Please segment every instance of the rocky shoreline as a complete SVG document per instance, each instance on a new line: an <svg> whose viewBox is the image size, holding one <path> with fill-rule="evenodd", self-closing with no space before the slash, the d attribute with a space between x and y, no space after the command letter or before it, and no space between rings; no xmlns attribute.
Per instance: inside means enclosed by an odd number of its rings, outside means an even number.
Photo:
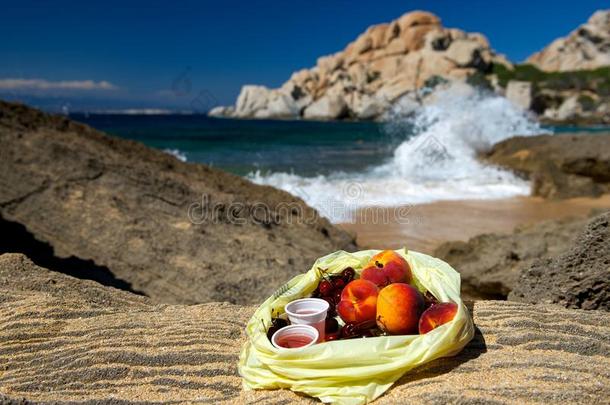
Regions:
<svg viewBox="0 0 610 405"><path fill-rule="evenodd" d="M610 256L610 210L602 214L589 219L573 218L543 222L520 227L510 234L483 234L464 242L446 242L435 250L434 255L450 263L460 272L463 282L463 294L472 299L504 299L532 303L552 303L571 308L610 310L610 268L607 263Z"/></svg>
<svg viewBox="0 0 610 405"><path fill-rule="evenodd" d="M532 195L556 199L585 196L597 197L610 191L610 134L580 134L580 135L560 134L523 137L514 137L498 143L482 156L483 160L491 164L510 169L532 181Z"/></svg>
<svg viewBox="0 0 610 405"><path fill-rule="evenodd" d="M371 26L343 50L331 55L320 57L314 67L297 71L279 88L272 89L259 85L247 85L243 86L234 106L217 106L209 111L209 116L249 119L362 120L390 120L395 116L413 113L420 105L434 102L434 93L457 83L504 96L515 104L546 122L560 124L610 125L610 57L607 50L610 45L610 10L599 10L585 23L563 38L559 38L544 49L533 55L523 64L513 64L493 49L485 36L479 33L468 33L458 29L442 27L440 17L425 11L410 12L391 22Z"/></svg>
<svg viewBox="0 0 610 405"><path fill-rule="evenodd" d="M115 138L61 117L52 116L18 104L0 103L0 228L2 232L0 256L0 402L219 402L312 402L287 390L244 392L236 368L245 324L257 304L292 276L308 269L315 258L338 249L355 250L354 236L329 223L299 199L271 187L257 186L243 179L203 165L184 163L173 157L131 141ZM610 213L606 212L587 221L536 225L505 237L482 236L462 245L448 244L438 252L461 272L466 286L493 298L508 297L508 301L479 300L470 305L477 330L475 338L459 355L435 361L404 376L379 402L418 401L437 403L456 402L529 401L604 403L610 395L610 291L608 259L610 252ZM539 159L545 156L566 176L578 175L599 186L606 185L607 143L588 139L555 143L552 137L537 137L529 146ZM529 166L520 166L524 140L516 139L496 147L490 156L508 156L506 166L527 172ZM580 151L587 165L581 165L573 150ZM499 285L502 293L494 297L492 289Z"/></svg>
<svg viewBox="0 0 610 405"><path fill-rule="evenodd" d="M21 105L0 102L0 140L3 155L0 161L0 217L4 235L11 229L12 236L3 239L2 251L29 253L33 260L45 265L53 264L65 272L65 266L78 267L71 274L86 278L99 278L103 272L111 285L137 291L158 302L191 304L212 301L252 304L269 294L279 285L309 266L317 257L338 249L354 250L353 237L335 227L301 200L285 192L269 187L256 185L242 178L204 165L185 163L169 155L135 142L112 137L62 117L48 115Z"/></svg>

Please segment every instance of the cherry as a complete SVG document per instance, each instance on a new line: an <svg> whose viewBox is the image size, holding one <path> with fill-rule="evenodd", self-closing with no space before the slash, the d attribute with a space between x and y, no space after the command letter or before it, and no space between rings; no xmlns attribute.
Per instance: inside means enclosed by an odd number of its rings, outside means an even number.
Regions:
<svg viewBox="0 0 610 405"><path fill-rule="evenodd" d="M353 268L349 267L342 271L341 276L344 281L346 284L353 280L355 276L355 272Z"/></svg>
<svg viewBox="0 0 610 405"><path fill-rule="evenodd" d="M357 324L355 324L355 329L359 331L371 329L375 327L376 327L376 320L372 319L374 320L365 321Z"/></svg>
<svg viewBox="0 0 610 405"><path fill-rule="evenodd" d="M276 326L272 326L268 329L267 334L267 338L268 338L270 342L274 333L275 334L280 328L274 327Z"/></svg>
<svg viewBox="0 0 610 405"><path fill-rule="evenodd" d="M320 295L323 297L327 297L332 296L333 290L333 286L330 281L326 280L324 280L320 282L319 287Z"/></svg>
<svg viewBox="0 0 610 405"><path fill-rule="evenodd" d="M424 296L424 300L425 306L426 309L435 304L439 303L439 302L428 290Z"/></svg>
<svg viewBox="0 0 610 405"><path fill-rule="evenodd" d="M340 290L342 290L345 286L346 283L345 283L344 279L340 278L338 278L333 281L335 289Z"/></svg>
<svg viewBox="0 0 610 405"><path fill-rule="evenodd" d="M331 341L338 340L340 337L340 331L335 331L337 332L327 333L326 333L325 337L325 341Z"/></svg>
<svg viewBox="0 0 610 405"><path fill-rule="evenodd" d="M274 318L273 320L272 318L272 323L273 327L279 329L288 325L288 321L284 319L280 318Z"/></svg>
<svg viewBox="0 0 610 405"><path fill-rule="evenodd" d="M361 332L360 335L363 337L375 337L376 335L375 331L371 329Z"/></svg>
<svg viewBox="0 0 610 405"><path fill-rule="evenodd" d="M358 336L358 333L354 324L352 323L347 323L342 327L340 332L341 334L341 338L348 339L353 338Z"/></svg>
<svg viewBox="0 0 610 405"><path fill-rule="evenodd" d="M333 317L334 318L327 318L325 321L325 329L326 333L331 333L338 332L339 330L339 325L337 320Z"/></svg>
<svg viewBox="0 0 610 405"><path fill-rule="evenodd" d="M323 297L321 298L329 303L329 308L327 312L327 317L332 317L336 316L336 304L333 297Z"/></svg>

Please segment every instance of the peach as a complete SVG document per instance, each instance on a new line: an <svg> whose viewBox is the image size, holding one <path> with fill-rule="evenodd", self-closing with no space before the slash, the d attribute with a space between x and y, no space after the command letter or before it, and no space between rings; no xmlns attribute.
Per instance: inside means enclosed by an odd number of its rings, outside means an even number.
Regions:
<svg viewBox="0 0 610 405"><path fill-rule="evenodd" d="M424 300L422 294L414 287L405 283L393 283L383 288L379 293L377 301L377 314L376 318L377 324L382 330L390 334L416 334L418 330L418 323L421 315L424 309Z"/></svg>
<svg viewBox="0 0 610 405"><path fill-rule="evenodd" d="M373 283L367 280L357 279L347 284L344 288L341 294L340 301L337 306L337 311L340 317L347 323L358 323L374 320L376 315L376 309L377 299L379 291L377 286Z"/></svg>
<svg viewBox="0 0 610 405"><path fill-rule="evenodd" d="M425 334L441 325L451 321L455 317L458 308L457 304L450 302L446 302L442 303L434 304L424 311L419 321L419 334Z"/></svg>
<svg viewBox="0 0 610 405"><path fill-rule="evenodd" d="M393 283L410 283L412 279L411 269L407 261L399 254L392 250L385 250L373 256L369 262L361 272L361 279L369 280L378 286L383 287Z"/></svg>

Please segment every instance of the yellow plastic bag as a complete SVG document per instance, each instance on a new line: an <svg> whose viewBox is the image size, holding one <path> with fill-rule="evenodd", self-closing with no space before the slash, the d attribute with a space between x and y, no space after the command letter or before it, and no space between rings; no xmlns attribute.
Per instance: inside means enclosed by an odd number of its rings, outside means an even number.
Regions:
<svg viewBox="0 0 610 405"><path fill-rule="evenodd" d="M294 351L278 350L268 340L265 327L270 325L273 311L282 313L285 305L294 300L310 296L320 281L323 269L330 274L339 273L347 267L353 267L359 273L372 256L380 251L370 250L351 253L339 251L318 259L308 272L295 277L279 289L260 306L247 324L246 331L249 339L244 345L240 354L239 369L246 389L273 389L284 388L317 397L324 402L351 404L360 404L372 401L390 388L393 383L409 370L438 358L457 354L474 336L474 327L469 312L460 299L460 276L453 268L443 261L424 254L403 249L396 251L407 260L412 270L415 286L424 294L427 290L441 302L454 301L459 307L453 320L423 335L403 335L331 341Z"/></svg>

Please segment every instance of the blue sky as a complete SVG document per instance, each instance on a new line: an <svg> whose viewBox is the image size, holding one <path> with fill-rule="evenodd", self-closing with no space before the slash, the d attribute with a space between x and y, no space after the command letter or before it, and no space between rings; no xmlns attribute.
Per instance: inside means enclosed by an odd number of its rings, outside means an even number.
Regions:
<svg viewBox="0 0 610 405"><path fill-rule="evenodd" d="M421 9L433 12L441 17L444 26L485 33L493 48L515 61L521 61L559 36L565 35L587 19L597 9L602 8L604 1L581 0L477 1L438 0L418 1L292 1L288 0L270 1L154 1L138 2L34 1L22 0L3 3L0 14L0 80L13 79L10 89L0 90L0 98L15 98L50 109L67 104L73 110L103 108L151 107L182 109L233 102L243 84L251 83L278 86L296 70L314 65L317 57L340 50L371 24L390 21L411 10Z"/></svg>

